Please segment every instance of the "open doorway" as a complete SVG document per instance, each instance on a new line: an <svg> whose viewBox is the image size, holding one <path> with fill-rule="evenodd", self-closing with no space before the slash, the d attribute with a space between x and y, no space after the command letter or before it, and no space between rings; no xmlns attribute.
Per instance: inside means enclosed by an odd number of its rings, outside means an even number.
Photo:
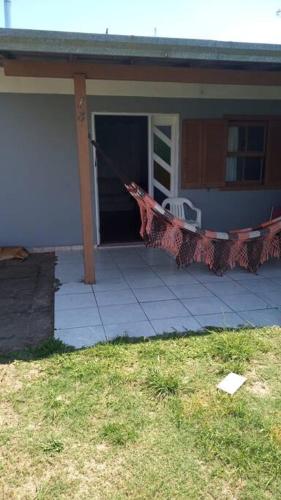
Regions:
<svg viewBox="0 0 281 500"><path fill-rule="evenodd" d="M95 115L95 136L100 147L113 162L116 168L120 168L127 177L141 186L147 191L148 187L148 116L118 115ZM140 218L138 206L135 201L129 194L115 172L98 157L97 162L97 177L99 206L100 244L132 242L139 241Z"/></svg>

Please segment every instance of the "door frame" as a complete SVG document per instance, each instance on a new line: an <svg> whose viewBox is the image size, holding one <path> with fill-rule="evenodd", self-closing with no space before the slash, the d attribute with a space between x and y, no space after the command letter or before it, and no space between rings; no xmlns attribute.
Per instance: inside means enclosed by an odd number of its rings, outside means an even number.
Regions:
<svg viewBox="0 0 281 500"><path fill-rule="evenodd" d="M95 118L97 115L120 116L143 116L148 118L148 146L147 150L148 160L148 191L151 196L153 192L153 169L152 134L152 120L153 116L169 117L173 117L175 121L175 132L174 145L175 151L173 160L175 165L173 181L172 183L173 189L173 196L178 196L179 186L179 113L152 113L130 112L119 112L101 111L95 112L91 112L91 131L93 139L96 140L96 135ZM97 246L101 246L100 225L99 194L96 153L94 146L92 146L94 181L94 201L95 205L94 210L94 215L96 223L96 236Z"/></svg>

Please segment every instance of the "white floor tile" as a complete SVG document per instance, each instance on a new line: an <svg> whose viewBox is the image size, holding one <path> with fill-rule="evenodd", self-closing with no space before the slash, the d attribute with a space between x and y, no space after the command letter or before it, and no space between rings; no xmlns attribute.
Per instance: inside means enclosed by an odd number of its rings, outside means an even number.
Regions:
<svg viewBox="0 0 281 500"><path fill-rule="evenodd" d="M195 331L200 330L201 326L195 318L189 317L179 317L181 318L160 319L156 320L152 320L151 323L153 327L157 334L161 335L165 333L169 333L178 332L180 333L188 331Z"/></svg>
<svg viewBox="0 0 281 500"><path fill-rule="evenodd" d="M249 290L260 295L261 296L264 292L271 291L279 291L281 294L281 286L277 283L274 280L262 277L259 277L259 280L247 280L239 281L240 284Z"/></svg>
<svg viewBox="0 0 281 500"><path fill-rule="evenodd" d="M260 280L261 278L258 274L252 273L242 268L236 268L227 272L227 276L232 278L233 280L238 281L248 280L251 281Z"/></svg>
<svg viewBox="0 0 281 500"><path fill-rule="evenodd" d="M57 311L55 314L55 329L63 329L80 327L89 326L96 326L101 324L101 321L98 309L97 307L93 307L89 308L85 308L68 310Z"/></svg>
<svg viewBox="0 0 281 500"><path fill-rule="evenodd" d="M122 278L97 278L96 283L97 284L92 285L92 287L95 292L98 291L119 290L129 289L127 282Z"/></svg>
<svg viewBox="0 0 281 500"><path fill-rule="evenodd" d="M139 337L147 337L154 336L155 332L151 325L148 321L138 321L136 322L120 323L105 325L105 334L107 339L110 340L120 336Z"/></svg>
<svg viewBox="0 0 281 500"><path fill-rule="evenodd" d="M281 278L272 278L271 281L275 284L279 286L281 286Z"/></svg>
<svg viewBox="0 0 281 500"><path fill-rule="evenodd" d="M160 276L163 282L168 286L181 285L185 285L198 284L198 282L195 277L183 272L183 273L179 271L173 274L162 275Z"/></svg>
<svg viewBox="0 0 281 500"><path fill-rule="evenodd" d="M102 320L104 325L137 321L142 321L147 319L144 313L139 304L128 304L124 305L101 306L99 309Z"/></svg>
<svg viewBox="0 0 281 500"><path fill-rule="evenodd" d="M151 266L154 272L161 276L171 275L176 274L185 274L189 275L187 267L179 268L175 262L176 261L170 261L167 263L163 264L159 264Z"/></svg>
<svg viewBox="0 0 281 500"><path fill-rule="evenodd" d="M118 267L116 263L112 260L108 259L107 260L99 261L95 261L95 264L98 270L103 271L108 271L116 269L118 269Z"/></svg>
<svg viewBox="0 0 281 500"><path fill-rule="evenodd" d="M210 271L206 265L194 264L193 264L188 267L188 271L190 274L192 276L197 280L202 283L215 282L222 282L231 281L231 277L226 272L223 276L219 276L217 275L212 271Z"/></svg>
<svg viewBox="0 0 281 500"><path fill-rule="evenodd" d="M145 247L145 245L142 246L138 248L137 249L138 254L143 255L143 254L154 255L163 255L161 254L167 255L167 253L163 250L159 248Z"/></svg>
<svg viewBox="0 0 281 500"><path fill-rule="evenodd" d="M77 283L83 282L83 274L79 272L74 271L72 272L65 272L57 274L56 273L56 277L60 282L62 284L70 283L79 282Z"/></svg>
<svg viewBox="0 0 281 500"><path fill-rule="evenodd" d="M217 276L202 264L193 264L185 268L178 269L174 259L160 249L135 248L96 250L95 255L97 282L93 287L83 284L83 255L81 251L57 252L58 264L56 268L56 276L63 283L55 295L55 324L65 338L77 329L77 347L84 345L92 345L92 336L100 340L99 332L104 335L101 318L106 326L109 337L122 334L120 328L126 328L129 335L140 336L153 335L154 329L159 333L167 331L194 330L209 323L215 326L239 326L242 320L239 316L250 320L258 326L277 324L281 325L281 268L280 261L272 261L261 267L256 275L239 268L228 272L222 277ZM99 299L99 307L95 301L95 294ZM151 323L146 320L149 316Z"/></svg>
<svg viewBox="0 0 281 500"><path fill-rule="evenodd" d="M96 247L94 254L96 261L102 262L111 261L113 262L113 251L112 247L104 248L106 247L98 247L97 249Z"/></svg>
<svg viewBox="0 0 281 500"><path fill-rule="evenodd" d="M142 277L146 278L153 277L157 277L156 273L153 272L152 267L151 269L148 265L146 268L134 268L122 269L122 274L126 279Z"/></svg>
<svg viewBox="0 0 281 500"><path fill-rule="evenodd" d="M82 281L84 275L83 266L78 264L76 265L71 263L71 264L64 265L60 265L56 266L55 271L55 276L59 279L61 283L65 283L80 282Z"/></svg>
<svg viewBox="0 0 281 500"><path fill-rule="evenodd" d="M113 260L117 262L117 261L127 259L141 258L138 252L138 248L111 248L110 250L110 254Z"/></svg>
<svg viewBox="0 0 281 500"><path fill-rule="evenodd" d="M111 255L103 251L101 252L96 252L94 256L95 260L95 261L97 264L98 265L106 267L110 265L114 266L116 265Z"/></svg>
<svg viewBox="0 0 281 500"><path fill-rule="evenodd" d="M92 289L91 285L87 285L84 283L65 283L67 284L62 284L58 291L56 292L55 297L62 295L73 294L85 294L92 293Z"/></svg>
<svg viewBox="0 0 281 500"><path fill-rule="evenodd" d="M251 311L245 311L240 313L240 315L249 326L254 326L258 327L267 326L281 326L281 311L278 309L263 309L265 310Z"/></svg>
<svg viewBox="0 0 281 500"><path fill-rule="evenodd" d="M165 251L161 249L155 248L147 248L143 247L138 249L137 252L143 259L150 262L154 261L156 266L162 263L161 260L165 263L173 260L175 259L171 256Z"/></svg>
<svg viewBox="0 0 281 500"><path fill-rule="evenodd" d="M168 288L163 285L163 286L144 288L134 289L134 293L136 297L139 302L147 302L163 300L175 299L175 296Z"/></svg>
<svg viewBox="0 0 281 500"><path fill-rule="evenodd" d="M258 273L261 277L262 276L270 278L281 278L281 268L280 266L270 265L264 265L259 269Z"/></svg>
<svg viewBox="0 0 281 500"><path fill-rule="evenodd" d="M144 261L148 264L152 266L157 265L161 265L165 266L166 265L170 265L171 261L171 257L164 253L155 255L151 254L145 254L141 255Z"/></svg>
<svg viewBox="0 0 281 500"><path fill-rule="evenodd" d="M140 257L139 258L135 257L133 258L127 257L129 258L124 258L116 260L117 265L120 269L137 268L145 268L147 267L147 263Z"/></svg>
<svg viewBox="0 0 281 500"><path fill-rule="evenodd" d="M121 290L117 291L111 290L109 291L95 292L95 295L98 306L117 305L136 303L137 303L136 297L135 296L132 291L128 289L129 290Z"/></svg>
<svg viewBox="0 0 281 500"><path fill-rule="evenodd" d="M226 312L231 312L231 309L218 298L213 296L214 297L206 297L187 299L183 299L182 302L188 310L193 315L212 314Z"/></svg>
<svg viewBox="0 0 281 500"><path fill-rule="evenodd" d="M245 322L240 316L235 313L231 313L225 312L227 313L213 314L209 314L200 316L196 316L195 319L200 323L202 327L206 327L210 326L222 328L236 328L243 325Z"/></svg>
<svg viewBox="0 0 281 500"><path fill-rule="evenodd" d="M231 277L227 275L227 273L222 276L219 276L215 274L211 271L208 271L208 273L200 275L198 275L195 273L191 275L198 280L198 281L204 284L207 283L218 283L227 282L231 281Z"/></svg>
<svg viewBox="0 0 281 500"><path fill-rule="evenodd" d="M127 281L129 286L133 289L156 287L164 286L164 284L162 280L155 275L155 276L151 275L150 277L141 276L141 275L137 277L126 277L126 281Z"/></svg>
<svg viewBox="0 0 281 500"><path fill-rule="evenodd" d="M235 311L239 312L240 311L252 310L263 309L268 308L268 304L256 295L252 293L242 293L238 295L226 295L223 299L225 303Z"/></svg>
<svg viewBox="0 0 281 500"><path fill-rule="evenodd" d="M258 295L265 301L272 306L281 306L281 288L280 286L280 291L273 290L269 290L264 292L261 294L259 290L258 292Z"/></svg>
<svg viewBox="0 0 281 500"><path fill-rule="evenodd" d="M91 293L83 294L85 293L75 294L70 294L55 296L55 311L70 309L87 308L92 307L96 307L96 303L94 295L91 290Z"/></svg>
<svg viewBox="0 0 281 500"><path fill-rule="evenodd" d="M116 267L109 269L98 266L96 268L96 278L99 280L103 279L122 278L122 274L119 268Z"/></svg>
<svg viewBox="0 0 281 500"><path fill-rule="evenodd" d="M212 296L212 294L204 285L200 284L195 284L191 283L193 284L179 285L173 285L169 287L178 299L193 298L208 297Z"/></svg>
<svg viewBox="0 0 281 500"><path fill-rule="evenodd" d="M86 327L56 330L55 337L63 342L76 348L79 348L92 346L99 342L105 342L106 338L103 326L94 326L90 327Z"/></svg>
<svg viewBox="0 0 281 500"><path fill-rule="evenodd" d="M223 297L227 295L232 295L236 294L245 293L247 290L242 286L238 283L234 281L230 281L228 282L209 282L205 284L206 288L212 292L215 295L221 298L225 298Z"/></svg>
<svg viewBox="0 0 281 500"><path fill-rule="evenodd" d="M165 319L173 317L185 317L190 316L188 312L179 300L162 300L164 301L143 302L142 307L145 313L150 320L155 319Z"/></svg>

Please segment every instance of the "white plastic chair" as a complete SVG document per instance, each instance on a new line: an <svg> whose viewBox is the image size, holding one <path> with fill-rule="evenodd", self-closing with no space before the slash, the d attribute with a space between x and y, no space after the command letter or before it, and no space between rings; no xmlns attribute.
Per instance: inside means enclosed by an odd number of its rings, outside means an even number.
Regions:
<svg viewBox="0 0 281 500"><path fill-rule="evenodd" d="M196 227L201 228L202 213L201 209L197 208L193 204L189 199L185 198L166 198L162 203L162 207L169 210L173 215L181 219L183 219L190 224ZM193 220L186 217L185 206L186 204L189 209L195 212L196 216Z"/></svg>

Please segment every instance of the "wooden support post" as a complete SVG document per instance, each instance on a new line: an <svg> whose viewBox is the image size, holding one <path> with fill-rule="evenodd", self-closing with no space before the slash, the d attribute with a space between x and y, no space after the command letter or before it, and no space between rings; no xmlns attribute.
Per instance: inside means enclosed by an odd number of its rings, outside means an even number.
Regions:
<svg viewBox="0 0 281 500"><path fill-rule="evenodd" d="M91 284L95 283L94 248L93 243L93 218L92 203L91 188L92 184L88 135L88 121L86 95L86 79L84 74L73 74L74 84L76 120L78 156L80 183L80 195L81 211L83 242L84 264L84 279L85 283Z"/></svg>

